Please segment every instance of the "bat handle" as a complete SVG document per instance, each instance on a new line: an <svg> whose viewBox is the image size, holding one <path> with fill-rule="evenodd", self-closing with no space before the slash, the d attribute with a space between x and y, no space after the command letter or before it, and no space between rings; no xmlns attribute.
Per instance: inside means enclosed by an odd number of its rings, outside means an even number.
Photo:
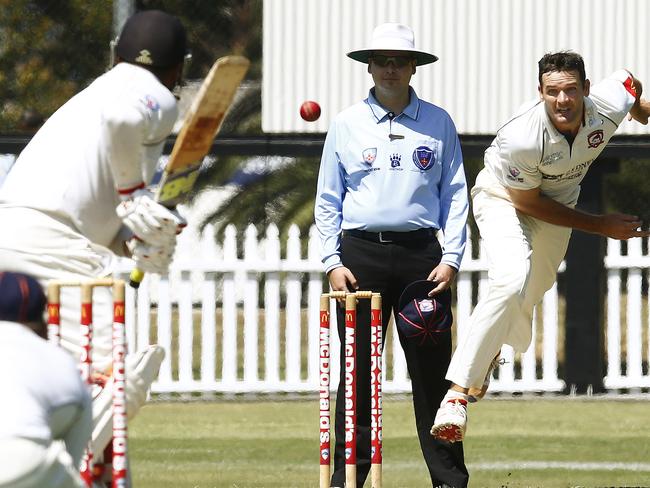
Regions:
<svg viewBox="0 0 650 488"><path fill-rule="evenodd" d="M137 268L135 268L131 271L129 279L129 284L132 288L137 289L139 288L140 284L144 278L145 272Z"/></svg>

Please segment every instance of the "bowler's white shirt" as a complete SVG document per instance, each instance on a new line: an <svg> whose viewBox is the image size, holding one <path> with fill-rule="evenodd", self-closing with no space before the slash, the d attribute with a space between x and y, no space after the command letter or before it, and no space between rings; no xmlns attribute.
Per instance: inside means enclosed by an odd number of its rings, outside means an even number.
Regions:
<svg viewBox="0 0 650 488"><path fill-rule="evenodd" d="M486 150L484 159L485 167L478 176L476 189L482 188L508 198L505 187L525 190L539 187L542 194L566 205L573 206L577 201L580 190L580 184L592 163L603 150L636 100L624 85L632 79L627 71L621 70L591 87L590 94L584 101L584 120L572 144L553 126L542 101L531 102L523 106L514 117L499 130L490 147Z"/></svg>
<svg viewBox="0 0 650 488"><path fill-rule="evenodd" d="M134 65L121 62L67 102L48 119L20 155L0 190L0 207L27 207L41 211L69 225L93 242L108 247L117 235L122 223L114 210L120 201L118 190L126 191L150 180L161 155L165 139L171 132L178 113L176 101L173 95L151 72Z"/></svg>
<svg viewBox="0 0 650 488"><path fill-rule="evenodd" d="M78 406L80 411L91 403L88 387L83 383L76 363L68 352L46 341L21 324L10 322L0 321L0 390L2 397L0 404L0 439L25 438L48 442L52 440L51 413L64 406Z"/></svg>

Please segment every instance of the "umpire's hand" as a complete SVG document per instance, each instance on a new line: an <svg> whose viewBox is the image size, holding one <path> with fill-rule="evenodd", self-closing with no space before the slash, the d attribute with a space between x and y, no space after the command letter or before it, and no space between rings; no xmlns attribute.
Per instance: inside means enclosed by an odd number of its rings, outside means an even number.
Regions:
<svg viewBox="0 0 650 488"><path fill-rule="evenodd" d="M458 271L453 267L447 264L441 263L432 270L427 279L434 282L436 285L428 295L432 296L444 291L450 287Z"/></svg>
<svg viewBox="0 0 650 488"><path fill-rule="evenodd" d="M347 267L341 266L331 270L328 274L330 285L333 291L355 292L358 288L358 284L356 279L352 272Z"/></svg>

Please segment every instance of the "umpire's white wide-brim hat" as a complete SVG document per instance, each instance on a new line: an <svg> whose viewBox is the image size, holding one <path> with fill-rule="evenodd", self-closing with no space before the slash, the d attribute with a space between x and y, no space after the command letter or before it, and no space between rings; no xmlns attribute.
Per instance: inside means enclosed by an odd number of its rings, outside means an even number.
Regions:
<svg viewBox="0 0 650 488"><path fill-rule="evenodd" d="M369 47L364 49L348 52L347 56L359 62L367 63L373 52L380 51L400 51L410 53L416 60L416 65L423 65L432 63L438 60L438 57L430 53L415 49L414 33L412 29L405 25L397 23L386 23L378 26L374 29Z"/></svg>

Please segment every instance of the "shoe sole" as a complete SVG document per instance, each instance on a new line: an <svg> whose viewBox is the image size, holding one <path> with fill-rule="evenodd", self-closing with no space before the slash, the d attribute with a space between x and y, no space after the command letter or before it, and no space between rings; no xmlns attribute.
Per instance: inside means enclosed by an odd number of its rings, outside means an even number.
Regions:
<svg viewBox="0 0 650 488"><path fill-rule="evenodd" d="M449 423L441 423L443 424L436 425L432 427L430 432L433 437L440 440L452 443L457 442L461 442L464 437L464 429L460 426L455 424Z"/></svg>

